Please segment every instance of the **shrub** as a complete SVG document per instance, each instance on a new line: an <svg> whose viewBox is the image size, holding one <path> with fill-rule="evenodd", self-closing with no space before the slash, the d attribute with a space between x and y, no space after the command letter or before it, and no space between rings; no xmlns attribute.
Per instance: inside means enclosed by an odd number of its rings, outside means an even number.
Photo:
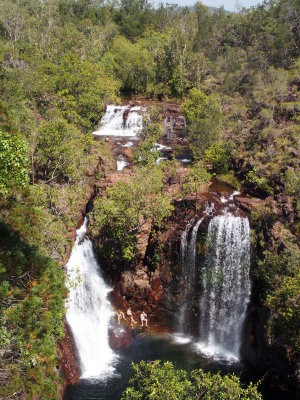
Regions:
<svg viewBox="0 0 300 400"><path fill-rule="evenodd" d="M162 365L160 361L147 362L143 361L138 364L133 364L134 376L130 379L128 387L122 395L122 400L146 400L150 399L163 400L179 400L201 399L205 400L218 399L245 400L261 400L262 396L257 392L257 386L251 383L244 389L241 384L239 378L233 375L226 375L223 377L219 374L214 374L206 373L202 370L195 370L189 375L186 371L179 369L175 369L171 362L164 362Z"/></svg>
<svg viewBox="0 0 300 400"><path fill-rule="evenodd" d="M211 146L207 149L205 150L204 155L204 162L209 165L210 165L213 171L219 174L221 173L225 173L228 171L229 167L229 157L228 152L226 148L225 143L216 143Z"/></svg>

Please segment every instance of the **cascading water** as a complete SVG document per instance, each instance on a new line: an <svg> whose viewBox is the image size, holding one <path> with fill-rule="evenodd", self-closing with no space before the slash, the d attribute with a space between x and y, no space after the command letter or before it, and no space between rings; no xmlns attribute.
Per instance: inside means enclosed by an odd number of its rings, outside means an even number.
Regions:
<svg viewBox="0 0 300 400"><path fill-rule="evenodd" d="M122 171L127 165L128 167L128 163L126 159L123 155L119 155L117 159L117 171Z"/></svg>
<svg viewBox="0 0 300 400"><path fill-rule="evenodd" d="M250 280L249 276L250 264L250 232L248 219L236 216L227 212L223 215L217 216L211 219L208 229L208 253L205 263L201 268L202 291L200 302L200 337L201 341L198 346L202 352L228 359L239 359L242 326L250 296Z"/></svg>
<svg viewBox="0 0 300 400"><path fill-rule="evenodd" d="M181 300L179 320L181 332L187 331L189 327L189 322L191 318L191 310L193 306L193 300L195 296L196 282L196 244L198 231L201 224L204 219L204 217L195 222L195 218L192 218L187 225L181 237L181 245L180 249L183 283L183 287L181 296ZM208 204L204 212L204 215L208 215L212 213L214 206L213 204Z"/></svg>
<svg viewBox="0 0 300 400"><path fill-rule="evenodd" d="M66 319L72 331L79 357L82 378L101 378L112 373L115 356L109 345L108 330L113 312L112 308L108 299L108 294L111 290L105 283L104 279L102 278L100 269L95 258L91 241L85 237L88 224L88 220L86 216L84 223L77 231L76 241L69 260L66 266L68 281L69 294L67 305Z"/></svg>
<svg viewBox="0 0 300 400"><path fill-rule="evenodd" d="M138 135L142 128L142 120L143 118L142 113L143 109L139 106L135 107L131 107L128 105L124 106L108 105L107 106L106 112L101 121L100 128L92 134L99 136L106 136L129 137L134 137Z"/></svg>
<svg viewBox="0 0 300 400"><path fill-rule="evenodd" d="M179 319L181 331L183 332L188 329L189 325L190 316L190 312L189 308L192 307L195 289L195 276L196 240L199 227L203 219L198 220L194 227L193 226L195 219L194 217L187 225L182 235L181 240L181 257L182 271L183 281L181 298L180 313Z"/></svg>

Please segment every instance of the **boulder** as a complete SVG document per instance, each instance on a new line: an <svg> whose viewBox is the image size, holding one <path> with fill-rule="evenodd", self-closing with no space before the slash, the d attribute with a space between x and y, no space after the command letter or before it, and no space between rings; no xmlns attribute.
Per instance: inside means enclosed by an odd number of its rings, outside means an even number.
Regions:
<svg viewBox="0 0 300 400"><path fill-rule="evenodd" d="M234 200L237 206L248 213L251 213L251 211L254 211L263 201L260 199L253 197L240 196L236 196L235 195Z"/></svg>
<svg viewBox="0 0 300 400"><path fill-rule="evenodd" d="M128 327L123 325L121 326L114 327L109 329L109 342L111 349L128 348L131 344L133 339L132 330Z"/></svg>

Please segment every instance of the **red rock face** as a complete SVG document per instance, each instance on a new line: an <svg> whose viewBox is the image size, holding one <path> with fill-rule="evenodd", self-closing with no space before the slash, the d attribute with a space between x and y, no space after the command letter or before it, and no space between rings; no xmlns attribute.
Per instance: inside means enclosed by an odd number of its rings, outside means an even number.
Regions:
<svg viewBox="0 0 300 400"><path fill-rule="evenodd" d="M248 213L255 210L262 202L262 200L257 198L252 197L240 196L236 196L235 199L235 201L238 206L239 207Z"/></svg>
<svg viewBox="0 0 300 400"><path fill-rule="evenodd" d="M78 362L75 355L76 354L75 349L73 338L69 328L67 324L65 324L65 337L59 342L58 347L58 352L60 360L60 372L64 378L64 387L70 384L70 385L74 384L79 381L80 375L80 370Z"/></svg>

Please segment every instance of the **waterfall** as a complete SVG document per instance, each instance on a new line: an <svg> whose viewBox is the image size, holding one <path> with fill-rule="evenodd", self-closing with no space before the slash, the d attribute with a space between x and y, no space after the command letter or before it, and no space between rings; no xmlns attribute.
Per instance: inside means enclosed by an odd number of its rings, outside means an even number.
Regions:
<svg viewBox="0 0 300 400"><path fill-rule="evenodd" d="M127 165L128 167L128 163L123 155L119 155L117 159L117 171L122 171Z"/></svg>
<svg viewBox="0 0 300 400"><path fill-rule="evenodd" d="M182 288L179 321L182 332L188 329L191 316L191 309L193 305L193 300L195 292L196 274L195 262L196 256L196 242L198 230L203 218L198 220L196 224L193 226L195 219L194 217L187 225L182 235L181 240L181 259L182 271L183 283Z"/></svg>
<svg viewBox="0 0 300 400"><path fill-rule="evenodd" d="M87 231L88 221L86 216L84 223L77 231L76 241L66 268L68 279L67 284L69 291L67 306L66 318L74 337L76 347L79 357L82 378L100 378L114 371L112 365L115 356L109 345L108 330L113 311L107 296L111 290L106 284L101 274L101 271L95 258L91 241L85 236Z"/></svg>
<svg viewBox="0 0 300 400"><path fill-rule="evenodd" d="M203 352L229 359L239 359L239 355L241 339L241 332L250 295L250 280L249 276L250 262L250 235L249 222L247 218L238 217L227 212L223 215L217 216L211 219L208 229L208 252L205 263L201 268L202 288L200 302L200 337L201 341L198 346Z"/></svg>
<svg viewBox="0 0 300 400"><path fill-rule="evenodd" d="M106 136L129 137L134 137L138 135L142 128L142 120L143 118L142 113L143 109L139 106L135 107L130 107L129 105L121 106L111 105L107 105L106 112L101 121L99 129L92 134L99 136Z"/></svg>
<svg viewBox="0 0 300 400"><path fill-rule="evenodd" d="M182 288L179 321L181 332L187 331L189 327L189 323L192 317L191 312L193 305L193 300L195 296L196 282L197 277L196 270L196 246L198 230L205 216L211 215L214 209L214 204L207 203L204 212L204 216L195 223L195 217L189 221L181 237L180 251L183 283Z"/></svg>

